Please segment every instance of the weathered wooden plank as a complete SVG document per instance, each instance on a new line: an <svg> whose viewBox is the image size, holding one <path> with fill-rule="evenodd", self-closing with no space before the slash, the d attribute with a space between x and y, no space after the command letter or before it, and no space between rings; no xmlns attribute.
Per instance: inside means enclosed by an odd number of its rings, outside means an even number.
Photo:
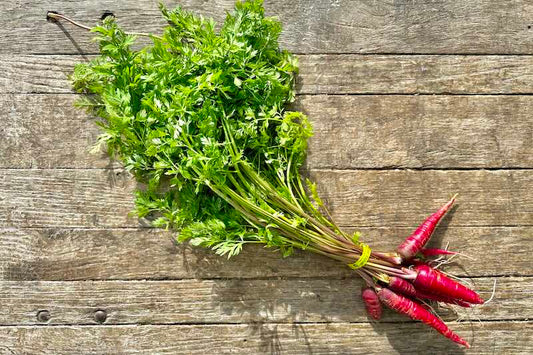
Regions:
<svg viewBox="0 0 533 355"><path fill-rule="evenodd" d="M92 58L95 56L69 55L21 55L1 54L0 59L4 70L0 73L0 90L4 93L73 93L68 77L72 72L75 64Z"/></svg>
<svg viewBox="0 0 533 355"><path fill-rule="evenodd" d="M500 2L492 0L441 2L361 2L330 0L319 1L309 0L292 1L272 0L265 3L267 15L278 15L284 26L281 42L284 47L297 52L312 53L532 53L533 43L530 26L533 7L530 1L521 0L506 4L505 11L499 11ZM95 0L85 1L83 5L65 0L43 1L24 1L6 2L0 17L0 47L4 53L76 53L80 50L95 51L95 45L89 42L90 35L81 30L68 26L64 31L56 25L46 22L45 15L48 10L59 11L88 24L96 24L105 9L113 11L125 29L158 33L163 23L157 8L157 2L152 0L128 1ZM233 6L234 0L217 0L207 3L199 0L180 1L182 6L220 21ZM164 3L176 4L168 0Z"/></svg>
<svg viewBox="0 0 533 355"><path fill-rule="evenodd" d="M218 256L208 250L181 245L175 246L171 240L173 233L157 229L107 230L29 229L0 229L0 280L92 280L115 279L121 280L144 279L238 278L291 277L323 277L334 278L355 277L350 269L333 260L306 252L297 252L289 258L284 258L276 251L257 246L248 246L237 256L229 260ZM461 258L446 266L446 270L458 275L473 276L506 275L532 275L533 266L531 259L523 256L533 254L533 245L530 241L533 231L531 227L443 227L438 228L430 243L433 246L444 246L450 242L450 249L461 251L473 259ZM360 228L363 240L376 250L394 250L401 240L410 233L412 228ZM487 250L487 245L500 245L501 248Z"/></svg>
<svg viewBox="0 0 533 355"><path fill-rule="evenodd" d="M95 144L99 131L95 123L95 118L88 115L84 110L73 107L76 95L0 95L0 112L2 112L0 131L0 140L1 144L0 155L0 167L36 167L43 168L66 167L106 167L111 163L106 153L90 153L90 148Z"/></svg>
<svg viewBox="0 0 533 355"><path fill-rule="evenodd" d="M484 94L531 93L533 78L533 56L512 56L428 55L299 55L300 67L297 86L299 92L305 94L369 94L373 93L386 94L392 93L411 94Z"/></svg>
<svg viewBox="0 0 533 355"><path fill-rule="evenodd" d="M416 94L450 93L455 94L529 94L533 92L533 56L526 55L522 56L504 55L492 56L448 55L353 55L299 55L300 69L297 81L297 89L300 94ZM0 93L72 93L67 77L72 71L75 64L89 59L94 56L68 55L21 55L5 54L0 56L3 69L0 73Z"/></svg>
<svg viewBox="0 0 533 355"><path fill-rule="evenodd" d="M248 248L239 255L229 260L202 248L190 247L184 244L177 246L172 242L173 233L157 229L146 228L134 230L120 230L0 229L0 280L85 280L118 279L122 280L141 279L240 278L275 277L312 277L316 276L343 277L352 274L349 270L331 259L301 252L290 258L282 259L281 255L273 250L255 246Z"/></svg>
<svg viewBox="0 0 533 355"><path fill-rule="evenodd" d="M127 216L134 206L132 192L135 186L134 180L121 171L103 170L0 170L0 226L32 227L60 225L66 226L91 227L117 227L138 226L137 220Z"/></svg>
<svg viewBox="0 0 533 355"><path fill-rule="evenodd" d="M533 188L533 174L527 170L498 170L494 171L476 170L471 171L451 170L429 170L423 171L401 170L375 171L349 171L318 170L310 172L311 178L319 183L319 192L325 200L335 220L342 226L394 226L417 225L448 198L453 193L459 193L458 207L450 220L450 225L458 226L507 225L529 225L533 219L533 196L525 191Z"/></svg>
<svg viewBox="0 0 533 355"><path fill-rule="evenodd" d="M106 326L70 326L38 327L32 326L0 327L0 336L3 340L0 348L7 353L55 354L108 354L143 353L202 354L208 353L219 354L263 354L267 353L300 354L411 354L415 353L448 354L452 353L491 354L529 354L533 352L533 322L473 322L472 324L464 323L452 323L451 327L471 342L472 350L464 350L445 338L417 323L337 324L260 324L218 325Z"/></svg>
<svg viewBox="0 0 533 355"><path fill-rule="evenodd" d="M315 135L310 141L307 168L338 168L343 169L396 167L419 168L484 168L533 167L533 96L371 96L304 96L299 97L294 107L307 113L315 126ZM1 118L0 132L5 146L0 151L0 167L9 168L41 167L46 168L70 168L103 167L110 166L109 158L103 153L89 155L89 150L96 140L99 130L91 117L81 110L73 107L76 95L9 95L0 95L0 111L8 113Z"/></svg>
<svg viewBox="0 0 533 355"><path fill-rule="evenodd" d="M347 279L273 280L213 280L149 281L88 281L46 282L0 282L0 301L5 312L0 315L0 325L31 325L40 323L36 316L39 311L46 310L50 316L49 324L78 325L99 323L93 318L96 310L105 310L107 317L105 324L150 324L264 322L366 322L367 318L360 292L363 282L358 278ZM530 305L530 296L533 291L533 278L512 278L496 278L497 284L494 299L486 306L467 309L456 307L456 314L450 310L440 309L438 314L447 320L465 319L486 320L521 320L533 317L533 311ZM483 298L488 299L493 291L493 279L475 279L475 288ZM388 310L383 314L383 321L404 321L404 317Z"/></svg>
<svg viewBox="0 0 533 355"><path fill-rule="evenodd" d="M295 106L310 115L316 134L310 141L308 160L308 168L338 168L342 169L388 167L428 168L457 167L469 168L500 167L531 167L533 163L533 120L530 115L533 110L533 96L321 96L302 96Z"/></svg>
<svg viewBox="0 0 533 355"><path fill-rule="evenodd" d="M342 226L365 226L414 227L450 197L454 193L460 193L459 210L449 220L452 226L509 226L516 225L531 226L533 219L533 174L528 170L426 170L422 171L400 170L377 171L373 170L347 171L316 170L310 173L312 179L318 182L319 192L327 203L337 223ZM0 171L0 227L89 227L93 228L138 226L138 220L127 216L133 207L133 190L136 182L120 171L96 169L82 170L61 170L8 169Z"/></svg>

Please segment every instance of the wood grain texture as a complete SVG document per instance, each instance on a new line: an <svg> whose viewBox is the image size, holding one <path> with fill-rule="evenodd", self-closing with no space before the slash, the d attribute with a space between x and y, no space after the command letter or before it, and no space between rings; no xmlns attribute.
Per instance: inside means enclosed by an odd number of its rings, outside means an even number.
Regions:
<svg viewBox="0 0 533 355"><path fill-rule="evenodd" d="M387 94L391 93L410 94L484 94L531 93L533 78L533 56L496 56L486 55L482 56L458 55L347 55L299 55L300 69L297 88L299 92L305 94Z"/></svg>
<svg viewBox="0 0 533 355"><path fill-rule="evenodd" d="M438 2L407 1L383 2L325 0L318 2L314 0L285 1L273 0L265 2L266 14L278 16L285 27L280 41L285 48L301 53L507 53L517 54L532 53L533 39L529 26L533 12L533 4L527 0L514 1L505 5L505 11L501 11L500 2L493 0ZM0 16L0 47L4 53L76 53L80 51L95 51L95 46L89 42L90 35L71 26L60 28L54 24L46 22L45 15L48 10L59 11L87 24L96 24L104 10L110 10L116 15L121 25L130 30L158 33L163 23L154 0L125 1L97 0L84 1L81 7L79 3L66 0L24 0L5 3ZM188 0L179 2L183 7L214 18L218 21L222 20L226 11L233 7L234 0L217 0L213 1ZM167 0L166 4L176 4Z"/></svg>
<svg viewBox="0 0 533 355"><path fill-rule="evenodd" d="M533 94L533 56L527 55L516 56L512 55L485 56L469 55L359 55L355 54L337 55L297 55L300 63L300 68L296 86L299 94L469 94ZM0 93L72 93L71 86L68 78L75 64L89 60L96 56L90 55L24 55L2 54L0 58L3 68L0 74Z"/></svg>
<svg viewBox="0 0 533 355"><path fill-rule="evenodd" d="M26 325L39 324L36 314L41 310L47 310L51 317L47 324L79 325L98 324L94 318L94 311L101 309L107 312L106 325L124 324L237 323L260 322L364 322L368 320L360 294L363 283L358 277L349 279L322 280L192 280L170 281L106 281L52 282L0 282L0 301L5 312L0 315L0 325ZM493 300L485 306L468 309L455 307L455 311L442 308L437 311L445 320L520 320L532 318L533 314L529 301L533 288L533 278L513 278L498 278ZM477 291L485 300L491 297L494 280L490 278L473 279ZM381 321L406 321L404 317L393 311L386 310Z"/></svg>
<svg viewBox="0 0 533 355"><path fill-rule="evenodd" d="M72 93L71 85L68 77L73 71L75 64L90 60L96 56L70 55L24 55L0 54L0 61L3 66L3 70L0 74L0 90L4 93Z"/></svg>
<svg viewBox="0 0 533 355"><path fill-rule="evenodd" d="M517 225L529 225L533 219L533 198L528 192L533 186L533 174L527 170L497 170L493 171L479 170L468 171L454 170L427 170L419 171L405 170L371 171L347 171L317 170L310 173L312 180L319 182L319 193L325 199L335 221L344 226L415 226L445 202L453 193L459 193L460 199L450 222L452 226Z"/></svg>
<svg viewBox="0 0 533 355"><path fill-rule="evenodd" d="M132 210L134 206L132 193L136 185L134 181L121 171L103 170L5 170L0 173L0 226L34 227L59 225L93 227L101 226L110 227L117 227L138 226L139 222L135 219L128 217L128 213Z"/></svg>
<svg viewBox="0 0 533 355"><path fill-rule="evenodd" d="M368 227L414 227L445 202L454 193L460 194L457 211L449 221L451 226L531 226L533 221L533 174L528 170L497 170L493 171L479 170L425 170L421 171L401 170L376 171L372 170L351 171L316 170L309 172L312 180L319 182L319 193L327 203L335 221L341 226ZM139 221L127 215L133 208L133 191L136 185L134 180L120 170L61 170L8 169L0 171L0 227L71 227L94 228L139 226Z"/></svg>
<svg viewBox="0 0 533 355"><path fill-rule="evenodd" d="M533 110L533 96L360 96L302 96L295 106L307 113L314 124L315 134L310 141L307 164L309 168L335 168L339 169L388 167L431 168L455 167L466 168L504 167L533 167L533 120L530 115Z"/></svg>
<svg viewBox="0 0 533 355"><path fill-rule="evenodd" d="M61 229L28 229L8 228L0 230L0 280L26 281L35 280L108 280L219 278L259 278L288 277L311 278L351 278L356 277L350 269L333 260L306 252L297 252L289 258L282 258L278 252L258 246L248 246L237 256L229 260L202 248L189 247L185 244L177 246L171 241L174 233L153 229L105 229L83 230ZM533 234L532 227L446 227L447 220L435 232L429 245L436 247L450 245L450 249L466 253L472 258L459 258L446 266L446 270L462 276L520 275L532 275L533 267L531 259L524 256L533 254L533 245L530 241ZM391 251L415 228L382 228L359 228L363 240L376 250ZM499 245L502 247L488 249L486 245Z"/></svg>
<svg viewBox="0 0 533 355"><path fill-rule="evenodd" d="M530 114L533 110L533 96L405 96L401 95L381 96L366 95L358 96L302 95L292 107L307 113L314 125L315 134L309 142L307 169L322 168L350 169L359 168L533 168L533 121ZM73 106L77 95L37 95L7 94L0 96L0 112L6 112L2 119L4 123L0 128L0 138L6 148L0 150L0 168L78 168L109 167L110 161L105 153L89 154L100 131L91 116Z"/></svg>
<svg viewBox="0 0 533 355"><path fill-rule="evenodd" d="M348 323L318 324L241 324L237 325L123 326L68 326L40 327L30 326L0 327L0 336L3 340L0 349L6 353L59 354L138 354L142 353L201 354L209 353L218 354L370 354L462 354L530 354L533 350L533 322L474 322L470 323L450 323L451 328L470 342L473 347L469 350L462 349L418 323L391 324L387 323L367 324Z"/></svg>
<svg viewBox="0 0 533 355"><path fill-rule="evenodd" d="M36 167L43 168L66 167L109 167L110 161L106 153L91 154L90 149L95 143L100 131L95 123L95 118L91 117L83 110L73 106L76 99L76 95L58 95L54 97L50 95L0 95L0 109L2 113L0 129L0 140L2 147L0 151L0 165L7 167Z"/></svg>
<svg viewBox="0 0 533 355"><path fill-rule="evenodd" d="M104 10L112 10L125 28L137 31L159 31L163 23L155 0L121 1L21 0L2 3L0 22L0 171L0 353L101 354L115 353L370 354L437 354L464 353L458 347L426 327L386 311L384 323L368 323L359 296L361 281L347 268L332 260L300 251L287 260L270 250L252 246L230 261L202 249L172 244L172 233L143 227L147 223L128 216L136 183L104 154L87 154L98 133L92 117L72 107L74 99L66 77L76 62L88 60L97 49L87 32L46 22L46 10L57 10L89 24L96 23ZM475 257L452 263L445 270L472 278L475 289L488 299L496 279L495 298L487 305L459 313L441 312L450 326L474 345L466 354L533 354L532 274L533 188L533 70L532 1L520 0L502 5L497 0L358 2L339 0L270 1L265 4L268 15L278 15L284 25L281 46L299 54L302 69L296 86L300 95L294 106L308 113L316 127L305 172L319 183L319 188L336 221L350 231L361 230L364 240L377 250L390 250L453 193L460 193L459 205L445 219L431 241L431 246L446 246ZM234 0L183 0L179 4L220 21ZM104 325L96 325L93 312L102 308L109 314ZM52 319L42 324L36 317L38 310L49 310Z"/></svg>

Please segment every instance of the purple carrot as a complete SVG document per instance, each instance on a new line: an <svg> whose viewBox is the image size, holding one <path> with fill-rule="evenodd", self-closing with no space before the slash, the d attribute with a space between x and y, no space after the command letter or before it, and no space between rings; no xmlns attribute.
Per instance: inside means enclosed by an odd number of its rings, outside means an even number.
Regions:
<svg viewBox="0 0 533 355"><path fill-rule="evenodd" d="M460 299L451 299L451 298L433 294L417 291L416 296L417 298L421 299L434 300L432 301L442 302L450 304L454 304L462 307L467 308L471 307L471 304L467 302Z"/></svg>
<svg viewBox="0 0 533 355"><path fill-rule="evenodd" d="M442 273L426 265L418 265L413 269L417 272L417 276L413 282L414 287L419 291L440 296L454 300L460 300L475 304L483 304L484 302L482 298L474 291L463 285L449 278Z"/></svg>
<svg viewBox="0 0 533 355"><path fill-rule="evenodd" d="M416 297L417 293L416 289L415 288L410 282L403 279L404 278L398 277L393 276L389 278L389 288L394 291L410 297Z"/></svg>
<svg viewBox="0 0 533 355"><path fill-rule="evenodd" d="M413 257L425 246L439 222L455 201L455 195L450 201L443 206L436 212L430 216L408 237L405 240L397 249L398 254L402 256L405 259L409 259Z"/></svg>
<svg viewBox="0 0 533 355"><path fill-rule="evenodd" d="M362 297L364 301L367 312L373 319L378 320L381 318L382 311L382 307L377 294L372 288L367 287L362 290Z"/></svg>
<svg viewBox="0 0 533 355"><path fill-rule="evenodd" d="M390 308L402 314L404 314L415 320L421 321L433 328L446 337L457 343L469 348L470 346L467 342L452 331L436 316L420 304L400 294L397 294L386 288L381 288L378 292L378 296L381 302Z"/></svg>
<svg viewBox="0 0 533 355"><path fill-rule="evenodd" d="M389 289L390 289L396 292L412 298L426 299L436 301L443 302L451 304L456 304L463 307L470 307L471 305L467 302L461 300L453 299L444 296L432 294L416 290L414 286L410 282L403 279L399 277L389 277Z"/></svg>

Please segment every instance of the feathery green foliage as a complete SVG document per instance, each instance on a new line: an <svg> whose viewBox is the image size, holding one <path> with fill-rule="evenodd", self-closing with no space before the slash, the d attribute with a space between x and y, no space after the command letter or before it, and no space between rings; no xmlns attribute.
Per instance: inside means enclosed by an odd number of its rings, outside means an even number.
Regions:
<svg viewBox="0 0 533 355"><path fill-rule="evenodd" d="M312 127L303 113L285 111L284 107L294 99L294 78L297 71L297 61L290 53L279 49L280 22L273 18L265 17L262 1L253 0L236 4L234 13L228 14L220 30L216 31L214 22L179 8L170 11L161 5L162 14L169 24L161 37L151 36L153 44L138 51L131 50L136 37L125 34L112 18L105 19L103 25L95 28L101 56L90 62L77 65L72 76L74 88L80 92L90 94L79 103L100 115L103 132L99 140L146 187L137 191L136 212L140 217L151 216L155 226L175 229L179 232L178 240L214 249L219 254L236 255L245 243L261 243L281 249L284 255L289 255L294 247L305 248L315 245L326 235L334 245L339 244L333 232L339 230L319 213L308 197L298 172L305 158L308 138L312 135ZM313 199L319 201L314 184Z"/></svg>

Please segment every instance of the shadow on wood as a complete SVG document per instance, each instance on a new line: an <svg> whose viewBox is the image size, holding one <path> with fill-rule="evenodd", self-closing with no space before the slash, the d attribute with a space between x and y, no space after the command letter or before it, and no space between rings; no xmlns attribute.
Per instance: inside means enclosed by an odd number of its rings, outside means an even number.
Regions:
<svg viewBox="0 0 533 355"><path fill-rule="evenodd" d="M379 334L385 334L392 348L400 354L405 355L410 355L416 353L412 349L424 349L424 353L439 354L465 354L464 348L455 343L441 337L441 335L430 329L425 325L420 323L407 323L402 326L405 328L410 327L402 331L398 331L391 329L391 325L377 322L372 322L373 329Z"/></svg>

